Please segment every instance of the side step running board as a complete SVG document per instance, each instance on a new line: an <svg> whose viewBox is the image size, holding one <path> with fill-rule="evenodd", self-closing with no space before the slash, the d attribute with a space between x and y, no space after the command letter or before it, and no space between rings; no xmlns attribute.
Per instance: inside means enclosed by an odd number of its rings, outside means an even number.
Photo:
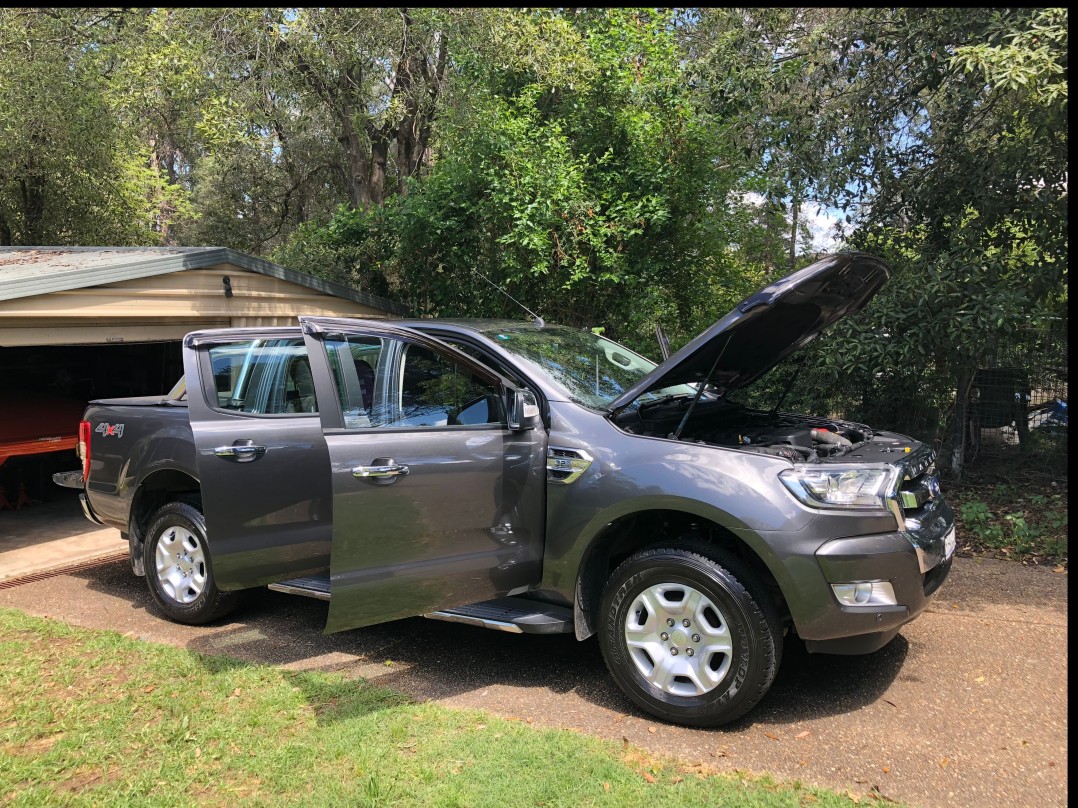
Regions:
<svg viewBox="0 0 1078 808"><path fill-rule="evenodd" d="M330 580L328 576L300 578L273 583L267 586L271 590L310 597L326 601L330 601Z"/></svg>
<svg viewBox="0 0 1078 808"><path fill-rule="evenodd" d="M477 626L514 633L549 634L570 633L574 631L573 613L571 608L518 597L507 597L453 608L422 615L428 618ZM314 598L326 601L330 601L330 578L325 576L292 579L270 584L268 588L275 591Z"/></svg>
<svg viewBox="0 0 1078 808"><path fill-rule="evenodd" d="M570 633L574 631L573 613L570 608L519 597L507 597L425 614L426 618L469 624L514 633L549 634Z"/></svg>

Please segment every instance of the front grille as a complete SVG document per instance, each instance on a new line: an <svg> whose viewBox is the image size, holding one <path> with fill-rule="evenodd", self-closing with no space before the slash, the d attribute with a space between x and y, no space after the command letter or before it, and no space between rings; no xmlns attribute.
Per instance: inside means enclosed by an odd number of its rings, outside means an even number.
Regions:
<svg viewBox="0 0 1078 808"><path fill-rule="evenodd" d="M907 469L905 478L900 485L897 493L899 503L904 513L908 516L912 516L923 508L929 501L938 497L940 492L938 480L935 470L933 453L922 450L917 457L910 459Z"/></svg>

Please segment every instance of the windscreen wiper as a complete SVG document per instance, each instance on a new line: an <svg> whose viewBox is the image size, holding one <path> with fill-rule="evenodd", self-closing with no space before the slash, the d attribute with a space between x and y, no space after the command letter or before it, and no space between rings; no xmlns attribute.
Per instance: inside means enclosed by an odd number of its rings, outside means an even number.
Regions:
<svg viewBox="0 0 1078 808"><path fill-rule="evenodd" d="M641 412L645 410L664 405L677 400L683 400L693 398L687 393L675 393L666 395L654 400L645 402L641 402L639 409Z"/></svg>

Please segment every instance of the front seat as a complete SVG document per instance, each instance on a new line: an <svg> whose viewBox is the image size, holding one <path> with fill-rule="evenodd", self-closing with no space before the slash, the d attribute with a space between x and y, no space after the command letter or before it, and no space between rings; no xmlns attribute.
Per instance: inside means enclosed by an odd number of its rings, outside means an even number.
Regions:
<svg viewBox="0 0 1078 808"><path fill-rule="evenodd" d="M295 394L289 396L288 411L299 413L317 413L317 408L315 391L308 358L304 356L294 358L288 369L289 376L295 389Z"/></svg>

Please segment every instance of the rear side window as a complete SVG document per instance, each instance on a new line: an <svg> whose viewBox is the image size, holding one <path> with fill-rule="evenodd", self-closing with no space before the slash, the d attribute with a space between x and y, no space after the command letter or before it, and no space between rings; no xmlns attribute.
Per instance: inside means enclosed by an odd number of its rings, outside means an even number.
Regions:
<svg viewBox="0 0 1078 808"><path fill-rule="evenodd" d="M310 414L318 412L309 361L302 337L288 338L243 340L210 347L207 351L213 377L215 402L218 409L249 414L269 415Z"/></svg>

